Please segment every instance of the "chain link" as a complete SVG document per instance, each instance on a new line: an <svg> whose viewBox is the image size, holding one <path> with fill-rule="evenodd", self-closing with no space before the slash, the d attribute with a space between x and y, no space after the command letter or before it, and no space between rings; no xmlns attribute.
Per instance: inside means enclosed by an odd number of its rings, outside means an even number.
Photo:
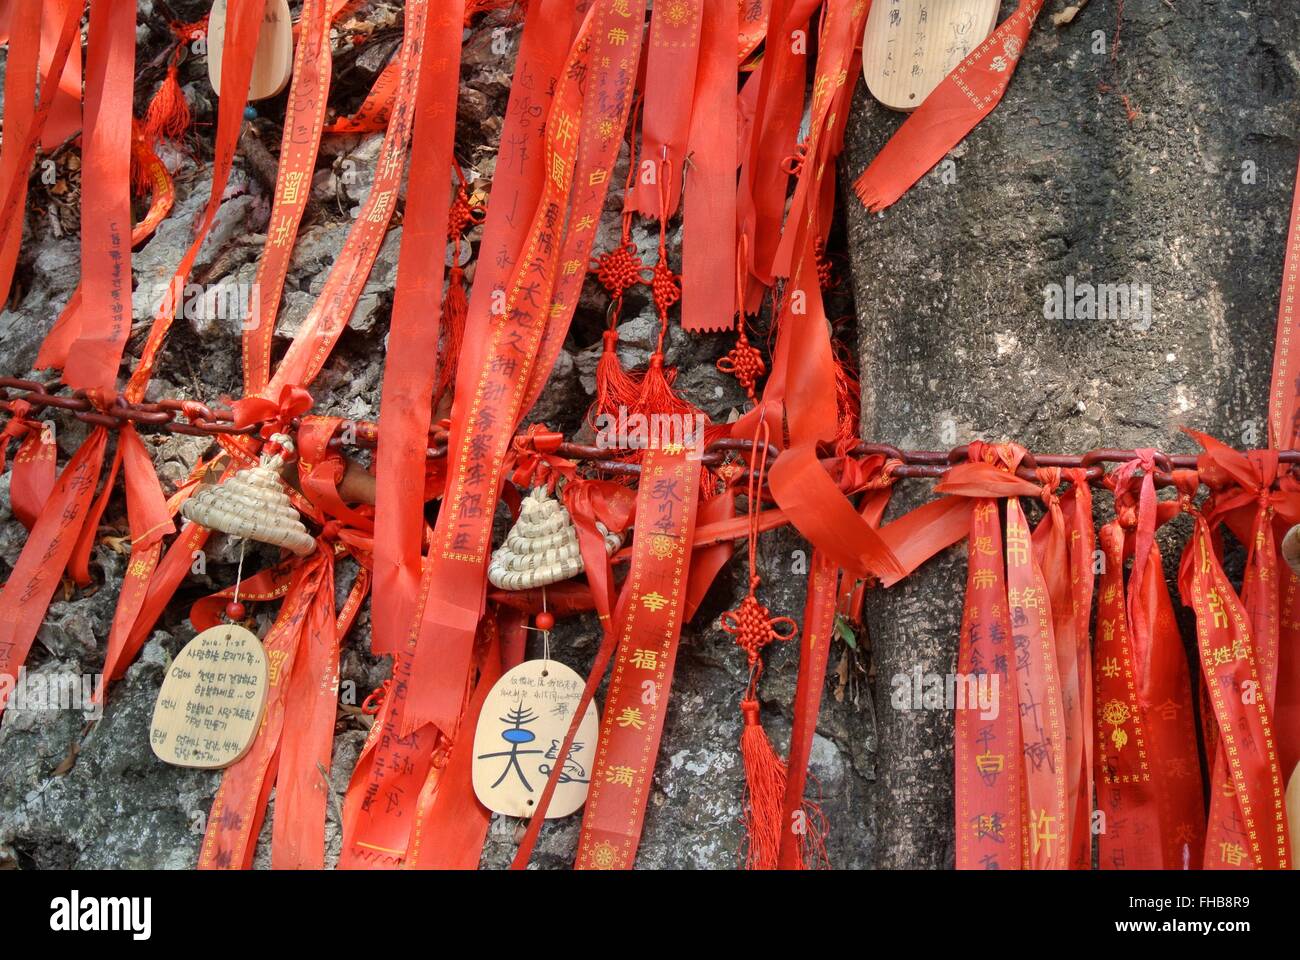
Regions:
<svg viewBox="0 0 1300 960"><path fill-rule="evenodd" d="M12 413L16 402L25 402L30 407L29 419L46 409L62 410L91 425L119 429L128 422L191 436L258 435L262 421L236 427L233 412L228 406L211 406L192 400L170 399L132 404L120 396L105 410L97 410L83 391L57 392L62 385L56 380L47 383L14 377L0 377L0 407ZM892 445L862 442L849 452L856 457L877 454L895 462L890 474L897 479L936 479L943 476L949 468L968 459L968 445L961 445L946 451L904 450ZM1090 484L1102 484L1108 463L1123 463L1138 458L1135 449L1097 448L1081 454L1026 454L1018 474L1034 481L1037 467L1086 468ZM567 442L557 433L536 432L518 437L517 442L541 446L569 459L593 461L596 468L614 474L638 475L640 465L617 460L617 450ZM733 457L749 460L754 446L751 440L724 438L710 444L703 455L705 466L716 467ZM1156 484L1165 486L1173 484L1172 471L1180 469L1195 470L1197 455L1172 455L1156 452ZM354 420L347 447L374 448L379 440L377 423ZM437 425L430 432L427 454L431 460L447 456L447 430ZM1280 462L1290 465L1300 464L1300 450L1279 451ZM345 446L338 435L330 441L333 448ZM779 453L769 446L768 457L774 461Z"/></svg>

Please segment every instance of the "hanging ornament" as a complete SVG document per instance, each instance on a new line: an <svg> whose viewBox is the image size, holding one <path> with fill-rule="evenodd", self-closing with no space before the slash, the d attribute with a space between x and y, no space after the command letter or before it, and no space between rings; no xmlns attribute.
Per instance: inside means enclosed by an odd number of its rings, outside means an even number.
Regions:
<svg viewBox="0 0 1300 960"><path fill-rule="evenodd" d="M252 101L265 99L276 96L287 86L292 72L293 50L293 26L287 0L267 0L254 59L248 99ZM209 15L208 24L207 53L209 80L214 92L221 93L221 74L226 24L227 0L216 0Z"/></svg>
<svg viewBox="0 0 1300 960"><path fill-rule="evenodd" d="M293 451L292 441L284 434L274 434L257 466L240 471L224 483L201 487L181 508L182 516L200 525L229 535L283 547L300 556L311 553L317 544L305 528L298 512L292 505L280 472L288 455Z"/></svg>
<svg viewBox="0 0 1300 960"><path fill-rule="evenodd" d="M157 698L150 729L150 743L156 757L172 765L212 769L228 766L244 755L252 744L260 725L268 687L267 657L257 636L240 625L226 622L203 631L189 642L169 667Z"/></svg>
<svg viewBox="0 0 1300 960"><path fill-rule="evenodd" d="M746 281L748 277L748 245L745 237L741 236L738 241L736 271L736 301L738 305L736 320L737 339L730 351L716 361L715 366L720 372L734 376L752 404L757 402L757 382L766 374L766 366L761 351L749 341L746 331L746 314L743 308Z"/></svg>
<svg viewBox="0 0 1300 960"><path fill-rule="evenodd" d="M756 598L761 580L757 564L761 493L766 472L769 431L764 420L759 418L754 440L757 461L750 468L747 487L749 584L747 594L736 608L722 613L721 625L747 657L748 681L740 704L743 724L740 745L746 784L743 808L746 832L744 857L748 869L777 869L783 828L782 813L788 775L787 765L774 749L762 725L758 688L763 669L762 650L773 641L787 642L798 634L798 626L790 617L776 616ZM825 862L821 809L815 803L805 801L800 807L810 830L801 836L797 859L799 869Z"/></svg>
<svg viewBox="0 0 1300 960"><path fill-rule="evenodd" d="M591 764L586 757L598 735L599 717L595 702L589 703L571 747L562 762L557 758L582 697L585 682L574 670L550 657L550 631L555 618L544 609L535 620L544 637L543 658L526 661L506 672L489 691L481 709L473 743L472 785L480 802L495 813L530 819L555 764L562 763L556 787L544 813L547 820L569 815L582 806L589 790Z"/></svg>
<svg viewBox="0 0 1300 960"><path fill-rule="evenodd" d="M169 59L168 66L164 79L148 105L142 127L146 141L151 146L163 138L179 144L189 129L192 119L191 109L180 85L178 75L181 47L177 46Z"/></svg>
<svg viewBox="0 0 1300 960"><path fill-rule="evenodd" d="M627 411L636 403L640 390L640 378L624 370L617 351L619 341L618 326L625 294L633 287L642 283L645 266L631 237L635 173L638 166L636 137L632 135L629 139L629 163L619 245L592 260L592 271L608 294L607 326L602 339L603 346L596 370L596 398L588 414L589 422L594 424L598 415L617 416L620 410ZM640 102L633 104L633 129Z"/></svg>
<svg viewBox="0 0 1300 960"><path fill-rule="evenodd" d="M527 590L555 583L577 575L584 570L576 529L566 507L544 486L537 486L522 501L518 519L512 527L504 544L492 554L488 571L488 580L499 589L515 591ZM597 522L597 527L604 537L606 550L611 555L621 546L622 536L610 532L603 524Z"/></svg>

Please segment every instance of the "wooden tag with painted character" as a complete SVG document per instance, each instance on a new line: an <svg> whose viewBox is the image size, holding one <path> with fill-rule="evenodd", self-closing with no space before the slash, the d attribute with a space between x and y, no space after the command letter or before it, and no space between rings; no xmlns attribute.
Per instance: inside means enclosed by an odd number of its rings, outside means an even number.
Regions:
<svg viewBox="0 0 1300 960"><path fill-rule="evenodd" d="M535 659L524 662L502 675L484 701L474 736L472 778L475 795L489 810L522 819L531 817L560 751L585 684L577 672L553 659ZM598 734L598 712L594 703L588 706L546 812L547 820L569 815L581 807L588 793L591 766L590 755Z"/></svg>
<svg viewBox="0 0 1300 960"><path fill-rule="evenodd" d="M240 625L225 623L204 630L186 645L168 669L156 702L150 730L150 744L155 754L165 762L184 767L221 768L235 762L247 752L258 730L267 694L268 671L266 654L258 637Z"/></svg>

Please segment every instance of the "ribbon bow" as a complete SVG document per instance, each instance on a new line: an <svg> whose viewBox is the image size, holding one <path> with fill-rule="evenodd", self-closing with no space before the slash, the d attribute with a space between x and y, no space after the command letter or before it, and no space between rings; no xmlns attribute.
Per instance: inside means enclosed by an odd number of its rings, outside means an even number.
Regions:
<svg viewBox="0 0 1300 960"><path fill-rule="evenodd" d="M262 396L250 396L234 402L231 406L236 428L242 428L260 422L264 425L259 432L264 439L269 439L272 434L284 431L292 420L309 410L314 402L310 394L305 388L293 385L284 385L277 402Z"/></svg>
<svg viewBox="0 0 1300 960"><path fill-rule="evenodd" d="M516 485L527 488L543 485L553 492L561 477L572 479L576 474L576 464L554 452L564 440L562 434L550 432L541 424L534 423L529 426L523 436L515 438L512 444L515 460L515 465L511 478Z"/></svg>

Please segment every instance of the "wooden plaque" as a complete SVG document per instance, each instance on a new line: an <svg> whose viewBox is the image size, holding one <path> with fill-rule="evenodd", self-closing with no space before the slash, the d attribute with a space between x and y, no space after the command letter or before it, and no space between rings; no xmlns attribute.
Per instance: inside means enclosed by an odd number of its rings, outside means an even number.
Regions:
<svg viewBox="0 0 1300 960"><path fill-rule="evenodd" d="M999 0L876 0L869 12L863 39L863 70L868 89L877 100L891 109L909 111L919 106L936 86L982 42L994 28L999 7Z"/></svg>
<svg viewBox="0 0 1300 960"><path fill-rule="evenodd" d="M266 0L264 18L254 59L248 100L255 101L275 96L285 88L291 78L293 54L292 20L287 0ZM219 96L224 41L227 0L216 0L209 15L207 43L207 57L210 85Z"/></svg>
<svg viewBox="0 0 1300 960"><path fill-rule="evenodd" d="M584 681L574 670L555 660L528 660L504 674L491 689L483 705L474 736L472 778L474 791L481 803L495 812L519 818L531 818L556 759L584 689ZM594 702L587 709L548 808L546 819L568 816L584 804L587 795L598 726L598 713Z"/></svg>
<svg viewBox="0 0 1300 960"><path fill-rule="evenodd" d="M200 633L184 647L167 671L156 702L150 730L150 743L155 754L165 762L184 767L219 768L235 762L247 752L258 731L267 694L268 678L267 658L261 642L251 631L234 624L221 624Z"/></svg>

